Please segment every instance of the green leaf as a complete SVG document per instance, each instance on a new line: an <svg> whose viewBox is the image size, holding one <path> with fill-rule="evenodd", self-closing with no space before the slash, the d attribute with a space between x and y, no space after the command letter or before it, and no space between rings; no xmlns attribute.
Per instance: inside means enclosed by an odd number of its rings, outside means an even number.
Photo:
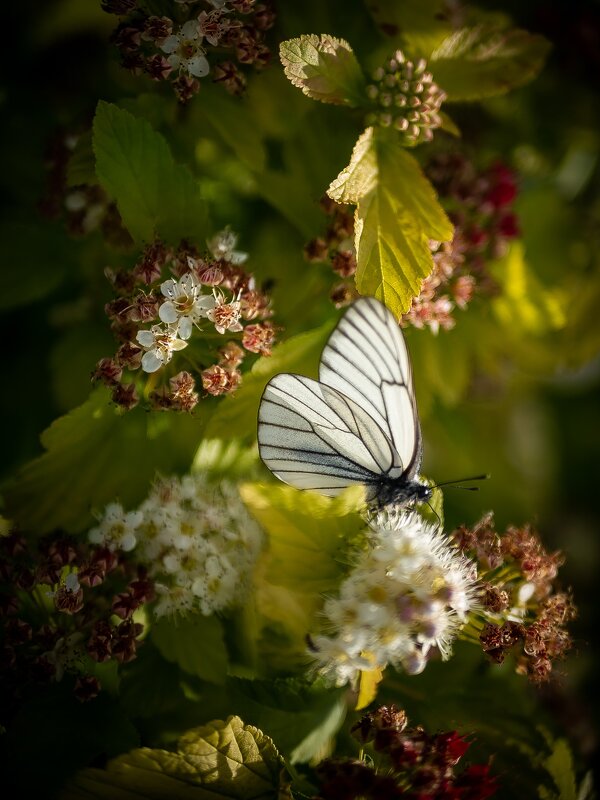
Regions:
<svg viewBox="0 0 600 800"><path fill-rule="evenodd" d="M146 748L137 749L110 762L106 770L88 769L81 772L69 783L61 796L65 800L89 800L93 798L117 798L121 800L218 800L224 797L242 800L273 800L276 796L283 764L272 741L255 727L244 724L239 717L233 716L224 721L217 720L186 732L179 741L176 752Z"/></svg>
<svg viewBox="0 0 600 800"><path fill-rule="evenodd" d="M359 513L364 504L361 487L353 487L334 499L279 484L245 484L240 489L240 493L251 514L256 518L268 535L267 551L262 557L255 580L256 606L263 619L263 649L269 664L276 660L281 666L300 668L305 660L306 635L319 625L317 616L322 604L323 594L335 590L343 576L349 547L363 534L364 523Z"/></svg>
<svg viewBox="0 0 600 800"><path fill-rule="evenodd" d="M42 435L41 440L46 452L27 464L4 490L8 514L33 535L40 535L61 527L69 533L79 532L93 524L93 511L102 509L108 502L118 499L128 508L145 498L156 471L167 473L183 468L188 469L202 431L202 422L190 416L146 412L139 407L123 415L110 403L107 390L100 388L93 392L85 403L55 421Z"/></svg>
<svg viewBox="0 0 600 800"><path fill-rule="evenodd" d="M558 739L553 743L552 752L543 762L545 768L552 778L558 790L557 800L577 800L577 792L572 753L567 741L563 739ZM542 785L539 789L541 798L550 798L551 794Z"/></svg>
<svg viewBox="0 0 600 800"><path fill-rule="evenodd" d="M365 79L354 53L349 44L345 41L326 34L319 36L311 34L282 42L280 46L280 57L287 78L306 95L322 102L343 105L355 106L365 102Z"/></svg>
<svg viewBox="0 0 600 800"><path fill-rule="evenodd" d="M451 30L450 25L445 19L448 10L446 0L403 0L402 4L394 0L366 0L367 8L383 33L395 40L412 56L422 56L427 57Z"/></svg>
<svg viewBox="0 0 600 800"><path fill-rule="evenodd" d="M172 243L184 238L203 240L206 232L204 228L206 209L198 183L186 167L176 164L165 139L153 129L149 123L112 104L101 101L98 105L93 126L93 146L96 158L96 171L99 181L111 197L115 199L124 224L133 238L139 243L151 241L157 235Z"/></svg>
<svg viewBox="0 0 600 800"><path fill-rule="evenodd" d="M264 681L238 680L231 683L235 706L243 710L244 717L260 728L268 731L279 749L291 763L305 763L317 757L329 743L340 727L347 713L347 688L337 689L324 685L319 681L310 683L296 679L280 679Z"/></svg>
<svg viewBox="0 0 600 800"><path fill-rule="evenodd" d="M122 667L119 695L123 706L129 715L140 718L152 718L172 711L185 702L185 696L179 682L180 672L178 666L162 657L158 649L147 638L139 649L136 659Z"/></svg>
<svg viewBox="0 0 600 800"><path fill-rule="evenodd" d="M433 270L433 261L429 244L429 240L446 241L452 239L453 227L439 203L433 188L422 172L417 162L399 143L396 138L368 127L357 142L349 164L331 184L327 192L331 198L341 203L356 203L355 240L357 259L356 285L361 294L377 296L398 317L409 309L413 298L419 293L422 281Z"/></svg>
<svg viewBox="0 0 600 800"><path fill-rule="evenodd" d="M493 310L500 321L512 334L531 334L538 335L562 328L566 325L566 311L567 299L559 290L545 288L527 264L522 243L514 241L506 256L494 265L493 274L502 287L502 293L492 301Z"/></svg>
<svg viewBox="0 0 600 800"><path fill-rule="evenodd" d="M293 337L275 346L271 357L259 359L248 374L244 375L240 389L234 395L223 400L209 422L206 432L206 438L223 438L227 439L247 437L250 432L255 433L259 403L266 383L278 372L296 372L310 376L317 377L319 356L334 325L334 321L329 321L319 328Z"/></svg>
<svg viewBox="0 0 600 800"><path fill-rule="evenodd" d="M505 30L494 26L481 25L456 31L446 38L431 55L430 68L436 81L448 95L447 101L471 101L502 94L525 84L534 78L542 68L551 45L544 37L518 29Z"/></svg>
<svg viewBox="0 0 600 800"><path fill-rule="evenodd" d="M223 627L218 617L197 614L171 619L163 619L153 624L151 631L152 640L166 661L177 663L183 670L204 680L214 683L224 683L227 674L228 656L225 645Z"/></svg>

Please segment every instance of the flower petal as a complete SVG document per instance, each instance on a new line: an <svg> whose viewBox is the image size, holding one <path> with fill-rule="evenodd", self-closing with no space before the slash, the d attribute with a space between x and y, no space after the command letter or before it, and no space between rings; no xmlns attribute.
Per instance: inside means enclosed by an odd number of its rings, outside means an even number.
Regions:
<svg viewBox="0 0 600 800"><path fill-rule="evenodd" d="M180 339L174 339L170 344L170 349L173 351L178 351L183 349L188 346L188 341L183 341ZM169 361L170 359L170 353L169 355Z"/></svg>
<svg viewBox="0 0 600 800"><path fill-rule="evenodd" d="M153 332L149 330L142 330L137 333L136 340L144 347L148 348L153 346L155 342L155 336Z"/></svg>
<svg viewBox="0 0 600 800"><path fill-rule="evenodd" d="M158 314L160 319L165 323L169 324L177 322L179 315L175 306L171 301L165 301L159 308Z"/></svg>
<svg viewBox="0 0 600 800"><path fill-rule="evenodd" d="M180 319L178 330L178 334L181 339L186 340L190 338L192 333L193 328L192 321L189 316L185 316Z"/></svg>
<svg viewBox="0 0 600 800"><path fill-rule="evenodd" d="M174 52L179 46L180 42L180 36L176 35L169 35L163 42L161 46L162 51L169 54Z"/></svg>
<svg viewBox="0 0 600 800"><path fill-rule="evenodd" d="M182 289L188 296L193 294L198 284L196 279L192 272L187 272L189 273L184 274L180 280L180 286Z"/></svg>
<svg viewBox="0 0 600 800"><path fill-rule="evenodd" d="M192 19L187 22L182 26L180 30L180 34L183 38L188 39L197 39L200 37L200 33L199 24L197 19Z"/></svg>
<svg viewBox="0 0 600 800"><path fill-rule="evenodd" d="M203 77L209 73L210 66L208 61L204 55L199 55L187 60L186 65L185 65L188 72L195 77Z"/></svg>
<svg viewBox="0 0 600 800"><path fill-rule="evenodd" d="M177 282L173 279L168 279L161 284L161 291L164 296L172 300L176 297L177 291Z"/></svg>
<svg viewBox="0 0 600 800"><path fill-rule="evenodd" d="M152 373L157 371L163 365L163 361L157 356L157 353L154 349L145 353L142 359L141 365L143 370L148 373Z"/></svg>

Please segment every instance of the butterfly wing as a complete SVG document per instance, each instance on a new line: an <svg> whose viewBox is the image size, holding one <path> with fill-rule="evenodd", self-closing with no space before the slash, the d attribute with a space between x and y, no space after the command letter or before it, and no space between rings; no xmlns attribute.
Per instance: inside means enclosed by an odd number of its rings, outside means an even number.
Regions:
<svg viewBox="0 0 600 800"><path fill-rule="evenodd" d="M382 474L388 474L399 466L395 450L389 439L367 412L335 388L302 376L280 373L267 384L260 404L258 424L258 443L262 460L279 479L300 489L312 489L333 497L352 484L366 484L368 499L375 495L374 486Z"/></svg>
<svg viewBox="0 0 600 800"><path fill-rule="evenodd" d="M348 308L330 337L322 353L319 371L320 382L337 390L367 412L394 447L398 455L399 471L393 469L389 477L398 477L401 473L409 480L415 476L420 467L422 452L421 434L414 392L410 360L402 333L392 313L375 298L363 297Z"/></svg>

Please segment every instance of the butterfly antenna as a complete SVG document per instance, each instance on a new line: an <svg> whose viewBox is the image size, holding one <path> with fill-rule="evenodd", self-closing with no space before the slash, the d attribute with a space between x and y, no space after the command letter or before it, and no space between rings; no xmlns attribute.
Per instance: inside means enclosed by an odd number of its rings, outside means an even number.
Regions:
<svg viewBox="0 0 600 800"><path fill-rule="evenodd" d="M453 488L461 489L469 491L478 491L480 487L470 487L458 485L465 481L480 481L490 479L490 474L482 474L475 476L467 477L460 479L453 480L437 483L431 488L436 488L444 486L450 486Z"/></svg>
<svg viewBox="0 0 600 800"><path fill-rule="evenodd" d="M435 510L431 504L431 503L427 502L426 504L434 515L438 520L438 527L442 527L442 521L439 515Z"/></svg>

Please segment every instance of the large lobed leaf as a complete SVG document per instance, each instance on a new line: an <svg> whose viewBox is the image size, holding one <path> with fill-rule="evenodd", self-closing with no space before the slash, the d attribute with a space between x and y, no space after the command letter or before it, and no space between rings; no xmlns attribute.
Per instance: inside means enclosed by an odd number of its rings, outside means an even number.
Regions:
<svg viewBox="0 0 600 800"><path fill-rule="evenodd" d="M149 123L112 104L100 101L95 115L93 129L93 147L96 159L96 174L103 187L116 202L123 221L130 234L138 243L151 241L156 235L174 243L183 238L205 239L204 223L206 210L198 182L186 167L176 164L165 139L153 129Z"/></svg>
<svg viewBox="0 0 600 800"><path fill-rule="evenodd" d="M233 716L224 721L216 720L187 732L181 737L175 752L158 749L140 748L110 761L106 770L86 769L74 777L62 794L63 800L89 800L93 798L117 798L121 800L189 800L216 800L224 798L237 798L241 800L270 800L277 796L282 762L271 739L253 726L245 725L239 717Z"/></svg>
<svg viewBox="0 0 600 800"><path fill-rule="evenodd" d="M304 94L314 99L333 104L355 106L365 103L365 78L350 45L345 41L326 34L319 36L312 34L282 42L280 46L280 57L286 75L292 84L301 89Z"/></svg>
<svg viewBox="0 0 600 800"><path fill-rule="evenodd" d="M398 317L409 309L413 298L419 293L423 279L434 269L429 240L446 241L452 239L453 227L439 203L433 188L422 172L417 162L400 144L396 137L371 127L366 129L357 142L349 164L329 186L328 195L337 202L357 204L355 223L355 245L357 253L356 285L361 294L377 296Z"/></svg>
<svg viewBox="0 0 600 800"><path fill-rule="evenodd" d="M223 624L216 615L205 616L198 614L192 614L174 619L163 619L153 624L151 632L152 640L162 655L167 661L175 663L185 671L204 680L215 683L223 683L226 679L228 663L228 655L224 640Z"/></svg>
<svg viewBox="0 0 600 800"><path fill-rule="evenodd" d="M457 30L441 42L431 55L430 67L436 81L448 95L448 101L471 101L502 94L525 84L534 78L541 69L550 48L549 42L543 37L518 29L503 29L488 24Z"/></svg>
<svg viewBox="0 0 600 800"><path fill-rule="evenodd" d="M71 533L79 532L93 523L93 510L100 510L110 501L119 499L126 507L139 503L146 495L157 470L167 473L189 465L202 432L202 422L190 416L150 414L139 408L123 415L110 403L107 389L99 388L82 405L56 420L42 435L41 440L46 452L28 463L5 489L7 513L26 530L38 535L60 528Z"/></svg>

